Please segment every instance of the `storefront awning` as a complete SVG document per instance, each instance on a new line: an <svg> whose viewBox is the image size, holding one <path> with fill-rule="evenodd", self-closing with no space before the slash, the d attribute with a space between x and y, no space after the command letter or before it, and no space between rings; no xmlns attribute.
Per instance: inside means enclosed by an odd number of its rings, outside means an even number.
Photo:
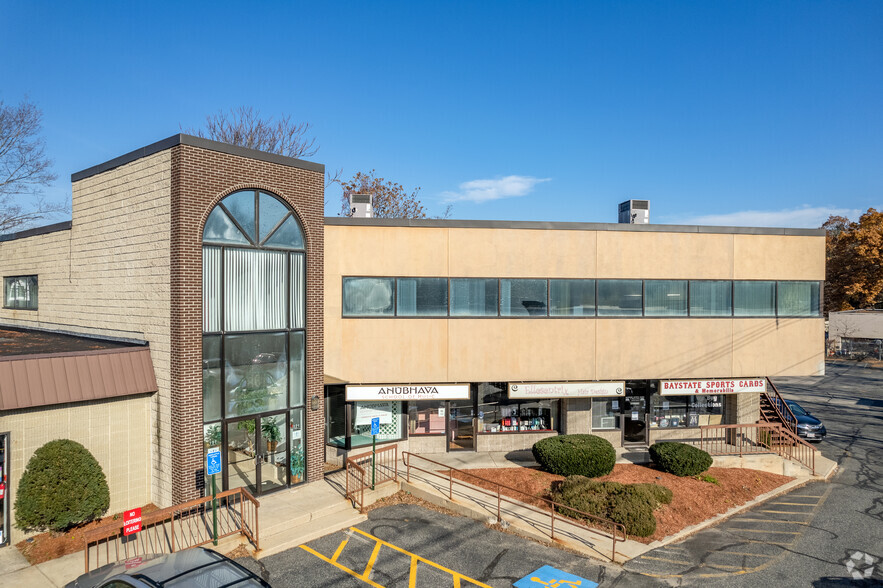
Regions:
<svg viewBox="0 0 883 588"><path fill-rule="evenodd" d="M32 355L0 356L0 410L6 410L94 400L156 392L157 385L148 346L139 346L89 351Z"/></svg>

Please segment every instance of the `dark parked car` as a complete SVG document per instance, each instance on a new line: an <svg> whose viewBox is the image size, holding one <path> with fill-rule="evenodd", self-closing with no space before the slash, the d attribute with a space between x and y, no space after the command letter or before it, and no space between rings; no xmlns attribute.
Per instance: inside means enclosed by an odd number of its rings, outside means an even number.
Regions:
<svg viewBox="0 0 883 588"><path fill-rule="evenodd" d="M812 416L795 401L786 400L786 403L793 413L797 420L797 432L799 436L811 441L820 441L825 438L827 433L825 427L820 420Z"/></svg>
<svg viewBox="0 0 883 588"><path fill-rule="evenodd" d="M199 547L164 555L145 555L131 558L123 562L107 565L81 576L64 587L68 588L183 588L192 586L250 588L272 588L269 584L240 565L219 553Z"/></svg>

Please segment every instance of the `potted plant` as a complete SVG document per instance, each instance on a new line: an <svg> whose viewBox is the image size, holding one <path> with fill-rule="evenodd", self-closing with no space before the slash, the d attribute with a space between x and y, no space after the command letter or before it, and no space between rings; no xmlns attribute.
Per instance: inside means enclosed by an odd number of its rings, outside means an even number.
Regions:
<svg viewBox="0 0 883 588"><path fill-rule="evenodd" d="M290 466L292 479L292 483L298 483L304 480L305 460L303 444L298 444L296 448L292 448L290 462Z"/></svg>
<svg viewBox="0 0 883 588"><path fill-rule="evenodd" d="M220 424L215 424L207 427L204 432L204 442L206 448L216 447L221 445L221 428Z"/></svg>
<svg viewBox="0 0 883 588"><path fill-rule="evenodd" d="M268 452L275 452L278 444L281 439L280 427L275 418L264 418L260 429L262 434L262 435L267 444L267 448Z"/></svg>

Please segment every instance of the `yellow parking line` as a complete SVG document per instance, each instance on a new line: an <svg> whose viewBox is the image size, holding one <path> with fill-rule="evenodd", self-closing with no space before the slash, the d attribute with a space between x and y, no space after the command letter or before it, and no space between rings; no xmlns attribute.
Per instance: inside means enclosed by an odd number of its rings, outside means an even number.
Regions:
<svg viewBox="0 0 883 588"><path fill-rule="evenodd" d="M644 560L652 560L678 564L692 565L694 562L687 561L673 560L664 558L649 556L641 556L637 561Z"/></svg>
<svg viewBox="0 0 883 588"><path fill-rule="evenodd" d="M811 516L814 512L804 512L790 511L768 510L760 510L756 512L774 513L781 514L789 514L796 515Z"/></svg>
<svg viewBox="0 0 883 588"><path fill-rule="evenodd" d="M764 530L741 528L735 528L731 527L727 530L734 531L738 531L759 533L774 534L774 533L799 535L803 532L787 531L776 531Z"/></svg>
<svg viewBox="0 0 883 588"><path fill-rule="evenodd" d="M341 543L340 545L335 552L331 559L336 562L339 557L341 554L344 548L347 544L348 543L348 539L344 539Z"/></svg>
<svg viewBox="0 0 883 588"><path fill-rule="evenodd" d="M382 546L379 541L376 543L362 576L367 578L369 577L375 563L380 550Z"/></svg>
<svg viewBox="0 0 883 588"><path fill-rule="evenodd" d="M805 526L810 524L808 522L798 521L791 521L779 519L746 518L733 519L734 522L757 522L764 523L787 524L803 525Z"/></svg>
<svg viewBox="0 0 883 588"><path fill-rule="evenodd" d="M409 588L416 588L417 565L417 561L416 556L411 555L411 559L409 579Z"/></svg>
<svg viewBox="0 0 883 588"><path fill-rule="evenodd" d="M376 588L386 588L369 579L361 576L354 571L339 563L330 559L323 555L304 545L299 546L306 551L327 562L336 567Z"/></svg>

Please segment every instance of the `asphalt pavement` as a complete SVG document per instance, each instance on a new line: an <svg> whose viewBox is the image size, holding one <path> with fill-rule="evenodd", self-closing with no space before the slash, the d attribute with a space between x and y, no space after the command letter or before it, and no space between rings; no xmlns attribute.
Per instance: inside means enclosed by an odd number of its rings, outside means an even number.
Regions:
<svg viewBox="0 0 883 588"><path fill-rule="evenodd" d="M355 528L329 534L306 545L257 561L243 559L243 563L263 575L275 587L334 587L479 586L509 587L546 565L605 586L761 586L794 587L883 586L883 369L868 368L856 363L828 363L826 377L773 379L784 397L795 400L825 423L829 437L818 445L823 455L838 462L840 471L827 483L814 481L675 544L654 550L619 568L492 529L471 519L449 516L414 505L399 505L373 510L367 520ZM524 586L552 585L528 581Z"/></svg>

